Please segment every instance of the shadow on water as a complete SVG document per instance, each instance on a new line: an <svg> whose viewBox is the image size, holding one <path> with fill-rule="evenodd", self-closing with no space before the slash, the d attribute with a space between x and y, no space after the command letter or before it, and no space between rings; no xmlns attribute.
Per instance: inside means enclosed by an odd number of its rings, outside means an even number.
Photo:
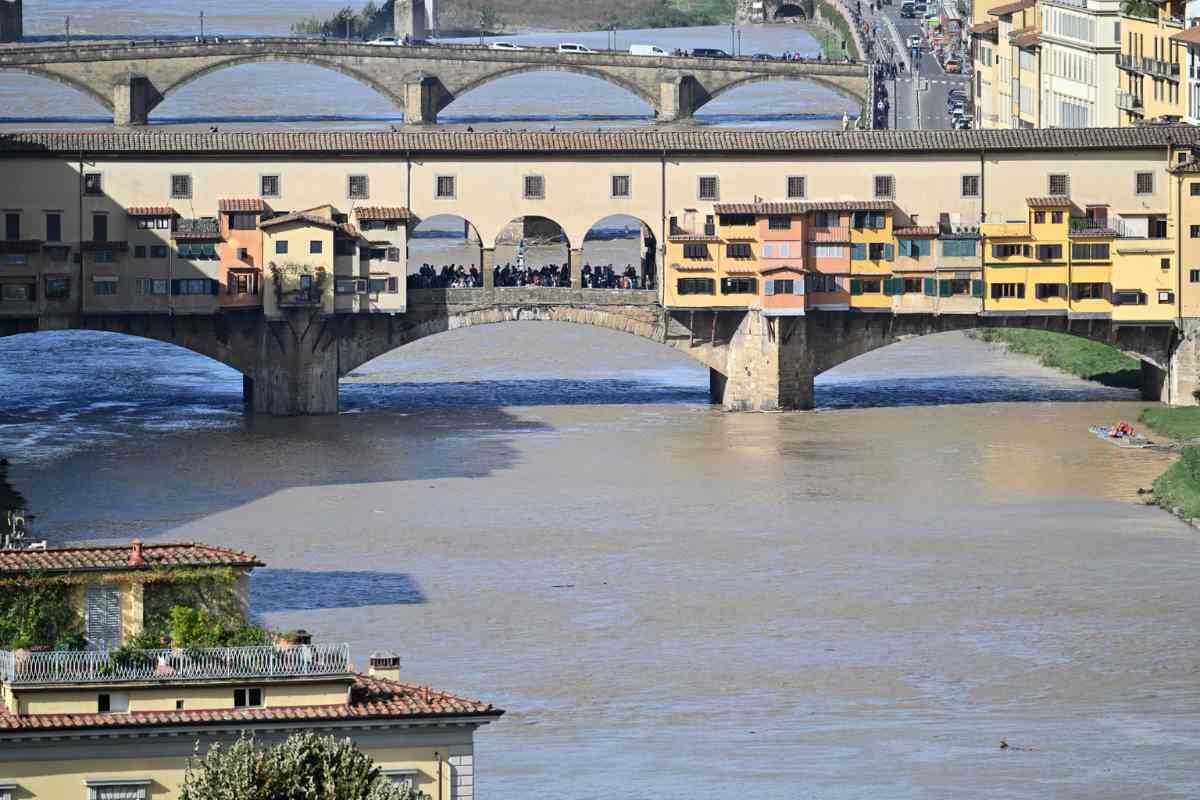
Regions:
<svg viewBox="0 0 1200 800"><path fill-rule="evenodd" d="M1130 390L1096 385L1062 385L1045 380L973 375L940 375L935 377L871 378L851 380L839 379L817 380L816 401L819 409L839 409L1003 403L1101 401L1137 399Z"/></svg>
<svg viewBox="0 0 1200 800"><path fill-rule="evenodd" d="M580 405L691 404L708 402L707 387L650 383L642 380L606 379L552 379L392 383L342 383L340 396L343 408L354 410L426 411L432 408L479 408L551 405L566 406Z"/></svg>
<svg viewBox="0 0 1200 800"><path fill-rule="evenodd" d="M267 568L254 571L251 582L251 607L258 613L356 608L374 606L424 604L428 600L413 577L405 574L363 571L312 571Z"/></svg>

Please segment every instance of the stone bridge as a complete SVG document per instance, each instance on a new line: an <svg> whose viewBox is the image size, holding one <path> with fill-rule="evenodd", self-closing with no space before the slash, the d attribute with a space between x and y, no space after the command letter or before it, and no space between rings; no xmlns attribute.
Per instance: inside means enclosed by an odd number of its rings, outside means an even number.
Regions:
<svg viewBox="0 0 1200 800"><path fill-rule="evenodd" d="M1108 320L1042 316L866 313L847 311L815 311L805 316L769 317L756 310L689 311L663 309L654 291L501 288L411 291L408 312L400 315L366 314L323 315L316 311L292 310L284 319L268 319L256 313L234 313L198 316L132 315L86 315L0 320L0 336L56 329L100 330L164 341L208 356L243 373L246 409L274 415L327 414L338 410L338 380L370 360L406 344L447 330L519 320L549 320L591 325L639 336L681 351L709 367L712 399L731 411L801 409L813 407L815 376L861 354L908 338L941 332L989 327L1027 327L1062 332L1110 344L1143 361L1143 395L1176 403L1191 403L1171 387L1194 381L1200 359L1200 325L1182 337L1174 324L1121 323Z"/></svg>
<svg viewBox="0 0 1200 800"><path fill-rule="evenodd" d="M543 48L514 51L491 50L481 46L447 45L407 47L297 38L244 38L195 42L150 43L127 41L65 46L19 46L0 49L0 70L15 70L45 77L78 89L112 111L116 125L145 124L151 111L176 89L215 71L243 64L280 61L315 65L347 75L375 89L403 109L406 123L433 123L438 113L458 97L498 79L533 71L564 71L598 78L624 88L653 107L660 122L685 120L711 100L741 85L768 80L801 80L823 85L865 104L870 102L872 78L870 65L826 62L781 62L740 58L646 57L611 51L567 55Z"/></svg>

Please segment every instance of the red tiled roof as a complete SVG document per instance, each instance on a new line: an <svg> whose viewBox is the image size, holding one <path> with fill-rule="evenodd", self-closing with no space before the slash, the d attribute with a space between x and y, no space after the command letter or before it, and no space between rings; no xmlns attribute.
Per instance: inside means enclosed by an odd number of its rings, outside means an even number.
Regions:
<svg viewBox="0 0 1200 800"><path fill-rule="evenodd" d="M939 226L911 226L909 227L903 227L894 229L893 233L897 236L913 237L924 236L937 236L940 232Z"/></svg>
<svg viewBox="0 0 1200 800"><path fill-rule="evenodd" d="M1027 205L1032 208L1063 208L1072 205L1069 196L1059 196L1035 197L1027 198Z"/></svg>
<svg viewBox="0 0 1200 800"><path fill-rule="evenodd" d="M1037 0L1015 0L1017 1L994 7L988 10L988 14L994 16L1005 16L1025 9L1034 7L1037 3Z"/></svg>
<svg viewBox="0 0 1200 800"><path fill-rule="evenodd" d="M218 206L219 212L226 213L251 213L262 212L266 210L266 203L260 198L223 198L218 201Z"/></svg>
<svg viewBox="0 0 1200 800"><path fill-rule="evenodd" d="M1041 36L1035 29L1034 31L1018 35L1010 35L1010 43L1019 48L1026 48L1041 44Z"/></svg>
<svg viewBox="0 0 1200 800"><path fill-rule="evenodd" d="M702 234L682 233L673 233L668 236L668 239L673 242L706 243L719 243L723 241L721 237L714 235L711 236Z"/></svg>
<svg viewBox="0 0 1200 800"><path fill-rule="evenodd" d="M1070 238L1114 238L1118 236L1118 232L1112 228L1096 226L1098 227L1080 228L1069 231Z"/></svg>
<svg viewBox="0 0 1200 800"><path fill-rule="evenodd" d="M360 232L353 224L347 223L343 223L336 228L337 232L345 236L356 239L360 237Z"/></svg>
<svg viewBox="0 0 1200 800"><path fill-rule="evenodd" d="M358 674L351 688L350 702L344 704L256 708L246 709L178 710L112 714L45 714L19 715L0 710L0 733L25 731L150 728L162 726L200 726L236 723L252 724L258 722L298 722L340 720L395 719L451 717L500 717L504 712L488 703L459 697L427 688Z"/></svg>
<svg viewBox="0 0 1200 800"><path fill-rule="evenodd" d="M1169 37L1172 41L1177 41L1189 44L1200 44L1200 26L1194 26L1186 29Z"/></svg>
<svg viewBox="0 0 1200 800"><path fill-rule="evenodd" d="M719 203L714 205L714 210L719 214L757 214L768 215L801 214L811 211L832 211L843 210L847 211L868 210L892 210L895 206L891 200L848 200L844 201L816 201L812 202L802 201L746 203Z"/></svg>
<svg viewBox="0 0 1200 800"><path fill-rule="evenodd" d="M42 573L57 573L81 571L118 571L164 567L231 566L259 567L264 566L255 556L230 549L197 543L145 544L140 546L144 565L130 565L133 545L57 548L41 550L0 550L0 575L37 572Z"/></svg>
<svg viewBox="0 0 1200 800"><path fill-rule="evenodd" d="M994 34L998 31L998 22L993 20L983 22L973 25L968 28L968 32L973 35L984 36Z"/></svg>
<svg viewBox="0 0 1200 800"><path fill-rule="evenodd" d="M412 216L407 208L399 207L360 207L355 209L355 214L360 221L368 220L377 221L384 221L407 220Z"/></svg>
<svg viewBox="0 0 1200 800"><path fill-rule="evenodd" d="M132 207L126 210L127 216L138 217L150 217L175 216L177 213L173 208L165 206L150 206L146 207Z"/></svg>
<svg viewBox="0 0 1200 800"><path fill-rule="evenodd" d="M260 222L260 227L264 228L292 222L303 222L312 225L333 229L338 228L338 224L328 218L303 212L296 212L271 218Z"/></svg>

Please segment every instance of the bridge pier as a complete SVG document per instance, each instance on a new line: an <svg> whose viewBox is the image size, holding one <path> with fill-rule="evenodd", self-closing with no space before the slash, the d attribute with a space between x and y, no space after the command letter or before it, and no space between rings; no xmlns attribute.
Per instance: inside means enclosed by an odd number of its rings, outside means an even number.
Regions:
<svg viewBox="0 0 1200 800"><path fill-rule="evenodd" d="M439 108L443 108L450 95L437 77L425 73L421 73L404 80L404 124L414 125L435 124Z"/></svg>
<svg viewBox="0 0 1200 800"><path fill-rule="evenodd" d="M144 76L133 74L129 74L117 77L112 88L114 126L147 125L149 112L164 99L149 79Z"/></svg>
<svg viewBox="0 0 1200 800"><path fill-rule="evenodd" d="M254 413L284 416L336 414L338 409L339 341L335 320L316 311L294 309L286 311L283 320L263 320L259 328L252 373L243 379L243 400Z"/></svg>
<svg viewBox="0 0 1200 800"><path fill-rule="evenodd" d="M815 369L813 355L808 346L808 320L804 317L768 317L756 310L747 313L729 340L725 373L710 369L710 395L714 402L720 402L726 411L769 411L810 409L814 407L814 387Z"/></svg>
<svg viewBox="0 0 1200 800"><path fill-rule="evenodd" d="M708 100L708 93L695 77L689 74L682 74L661 82L659 89L660 98L657 114L657 122L677 122L691 119L695 111Z"/></svg>

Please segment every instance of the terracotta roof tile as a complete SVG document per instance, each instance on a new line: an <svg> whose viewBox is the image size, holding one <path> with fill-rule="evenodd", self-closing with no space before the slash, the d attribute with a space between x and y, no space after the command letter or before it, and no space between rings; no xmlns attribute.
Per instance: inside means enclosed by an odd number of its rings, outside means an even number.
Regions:
<svg viewBox="0 0 1200 800"><path fill-rule="evenodd" d="M895 236L914 237L927 236L934 237L939 235L941 229L937 226L911 226L905 227L895 228L893 232Z"/></svg>
<svg viewBox="0 0 1200 800"><path fill-rule="evenodd" d="M408 220L411 216L408 208L398 207L360 207L355 209L355 214L360 221L385 221Z"/></svg>
<svg viewBox="0 0 1200 800"><path fill-rule="evenodd" d="M175 229L172 233L172 238L178 241L208 241L221 239L220 226L218 220L211 218L202 218L198 219L181 219L177 221Z"/></svg>
<svg viewBox="0 0 1200 800"><path fill-rule="evenodd" d="M1019 35L1010 34L1009 40L1012 45L1021 48L1026 48L1041 44L1041 37L1039 32L1032 30L1032 31L1023 33Z"/></svg>
<svg viewBox="0 0 1200 800"><path fill-rule="evenodd" d="M1016 12L1036 6L1038 0L1016 0L1012 2L991 8L987 13L992 16L1005 16Z"/></svg>
<svg viewBox="0 0 1200 800"><path fill-rule="evenodd" d="M442 717L500 717L504 712L488 703L464 698L427 688L358 674L351 687L350 700L346 704L232 709L161 711L121 714L50 714L18 715L0 710L0 733L57 729L123 729L165 726L200 726L216 724L288 721L395 719Z"/></svg>
<svg viewBox="0 0 1200 800"><path fill-rule="evenodd" d="M264 220L260 222L260 227L265 228L293 222L303 222L308 224L331 229L337 229L339 225L328 218L303 212L296 212L279 216Z"/></svg>
<svg viewBox="0 0 1200 800"><path fill-rule="evenodd" d="M1114 238L1118 236L1118 232L1110 227L1097 227L1079 228L1068 231L1071 238Z"/></svg>
<svg viewBox="0 0 1200 800"><path fill-rule="evenodd" d="M260 198L224 198L218 200L218 208L220 213L260 213L267 209L265 202Z"/></svg>
<svg viewBox="0 0 1200 800"><path fill-rule="evenodd" d="M350 223L341 223L336 229L337 232L345 236L356 239L361 235L357 227Z"/></svg>
<svg viewBox="0 0 1200 800"><path fill-rule="evenodd" d="M223 155L227 154L340 156L373 155L492 153L735 153L886 152L1008 150L1012 151L1151 148L1200 143L1200 127L1179 124L1117 128L1086 128L844 131L834 130L753 131L749 130L626 130L531 132L436 130L409 131L201 132L144 130L92 132L68 131L16 132L0 134L0 154L36 154L76 159L81 154Z"/></svg>
<svg viewBox="0 0 1200 800"><path fill-rule="evenodd" d="M1178 33L1174 34L1169 37L1171 40L1190 44L1200 44L1200 26L1192 26Z"/></svg>
<svg viewBox="0 0 1200 800"><path fill-rule="evenodd" d="M681 233L673 233L668 236L668 239L673 242L696 243L719 243L723 241L721 237L714 235L696 234L679 232Z"/></svg>
<svg viewBox="0 0 1200 800"><path fill-rule="evenodd" d="M129 564L134 545L56 548L41 550L0 550L0 576L34 572L45 573L58 573L80 571L122 571L132 569L150 569L158 567L237 566L256 567L264 565L252 555L225 548L197 543L145 544L140 547L145 564L141 567Z"/></svg>
<svg viewBox="0 0 1200 800"><path fill-rule="evenodd" d="M998 22L994 20L982 22L968 27L968 32L973 35L985 36L996 34L998 29Z"/></svg>
<svg viewBox="0 0 1200 800"><path fill-rule="evenodd" d="M1035 197L1027 198L1027 205L1032 208L1062 208L1071 206L1072 202L1068 196L1057 195L1059 196Z"/></svg>
<svg viewBox="0 0 1200 800"><path fill-rule="evenodd" d="M126 210L127 215L133 217L149 217L176 216L177 212L173 208L166 206L148 206L144 207L132 207Z"/></svg>
<svg viewBox="0 0 1200 800"><path fill-rule="evenodd" d="M803 214L809 210L807 203L796 201L784 202L736 203L719 203L713 206L717 214L748 214L771 215Z"/></svg>

